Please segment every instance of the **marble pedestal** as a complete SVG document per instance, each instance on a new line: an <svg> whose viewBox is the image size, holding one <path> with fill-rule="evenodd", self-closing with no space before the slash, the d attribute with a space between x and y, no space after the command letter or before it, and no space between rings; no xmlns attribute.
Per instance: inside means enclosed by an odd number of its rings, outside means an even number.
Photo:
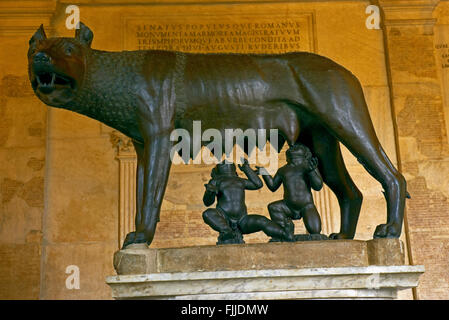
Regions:
<svg viewBox="0 0 449 320"><path fill-rule="evenodd" d="M377 239L368 241L346 240L230 245L159 249L149 248L145 245L134 245L115 253L113 262L118 275L107 277L106 281L112 290L112 296L116 299L395 299L399 290L416 287L420 276L424 271L424 267L404 265L404 253L402 243L396 239Z"/></svg>

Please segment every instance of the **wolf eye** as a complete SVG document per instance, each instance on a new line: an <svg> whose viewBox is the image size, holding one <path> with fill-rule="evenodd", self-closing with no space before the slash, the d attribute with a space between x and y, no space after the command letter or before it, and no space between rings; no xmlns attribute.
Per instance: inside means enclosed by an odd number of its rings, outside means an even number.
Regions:
<svg viewBox="0 0 449 320"><path fill-rule="evenodd" d="M68 47L65 49L65 53L68 55L70 55L72 52L72 48L70 47Z"/></svg>

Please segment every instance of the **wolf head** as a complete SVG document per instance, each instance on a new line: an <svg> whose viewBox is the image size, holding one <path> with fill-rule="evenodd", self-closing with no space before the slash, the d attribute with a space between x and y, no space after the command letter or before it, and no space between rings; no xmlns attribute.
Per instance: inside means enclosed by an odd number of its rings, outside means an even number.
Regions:
<svg viewBox="0 0 449 320"><path fill-rule="evenodd" d="M61 107L73 100L76 95L78 90L82 87L86 71L86 56L90 48L93 37L92 31L86 26L80 22L79 27L76 31L74 38L59 37L55 38L47 38L44 29L42 25L31 38L29 42L28 61L30 82L35 93L45 104L56 107Z"/></svg>

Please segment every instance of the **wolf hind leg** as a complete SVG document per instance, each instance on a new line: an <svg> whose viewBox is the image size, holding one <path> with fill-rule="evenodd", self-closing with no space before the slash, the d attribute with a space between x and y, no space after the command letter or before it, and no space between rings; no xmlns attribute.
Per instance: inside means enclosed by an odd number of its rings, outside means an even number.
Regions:
<svg viewBox="0 0 449 320"><path fill-rule="evenodd" d="M355 234L363 198L363 196L355 184L346 168L341 152L340 145L336 138L331 135L324 129L313 134L310 143L315 156L318 158L318 167L325 183L333 192L336 196L340 207L340 232L331 234L329 238L336 239L353 239Z"/></svg>

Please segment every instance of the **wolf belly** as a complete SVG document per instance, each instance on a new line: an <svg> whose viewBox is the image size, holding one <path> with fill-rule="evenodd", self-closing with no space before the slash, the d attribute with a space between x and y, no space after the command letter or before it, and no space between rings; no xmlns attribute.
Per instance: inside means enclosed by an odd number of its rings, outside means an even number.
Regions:
<svg viewBox="0 0 449 320"><path fill-rule="evenodd" d="M276 56L224 55L188 55L186 65L184 81L184 87L186 99L186 108L181 119L175 125L192 132L192 121L201 121L201 130L212 129L217 129L223 133L225 129L233 129L238 128L243 130L250 129L278 129L287 141L295 141L299 131L299 122L295 111L291 103L300 99L297 86L287 63L280 63Z"/></svg>

